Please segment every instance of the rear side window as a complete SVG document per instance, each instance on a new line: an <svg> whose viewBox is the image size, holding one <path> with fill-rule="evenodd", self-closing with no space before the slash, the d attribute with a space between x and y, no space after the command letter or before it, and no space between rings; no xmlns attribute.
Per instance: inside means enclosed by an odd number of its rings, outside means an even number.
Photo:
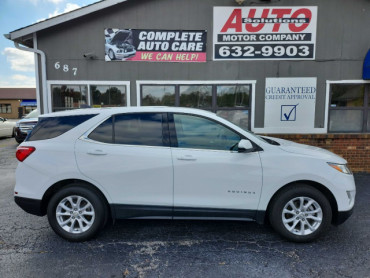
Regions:
<svg viewBox="0 0 370 278"><path fill-rule="evenodd" d="M164 114L160 113L134 113L132 114L124 114L116 115L110 118L97 127L88 137L93 140L106 143L124 144L131 145L160 146L168 146L168 134L164 134L163 129Z"/></svg>
<svg viewBox="0 0 370 278"><path fill-rule="evenodd" d="M76 115L72 116L52 117L43 117L39 118L38 124L34 127L32 131L26 140L27 141L32 141L49 139L54 138L61 135L84 122L90 119L96 115L94 113L89 115Z"/></svg>

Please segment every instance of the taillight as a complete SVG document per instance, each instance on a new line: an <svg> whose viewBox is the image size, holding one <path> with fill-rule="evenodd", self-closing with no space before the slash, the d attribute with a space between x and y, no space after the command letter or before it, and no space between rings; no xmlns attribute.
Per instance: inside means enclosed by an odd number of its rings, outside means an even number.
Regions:
<svg viewBox="0 0 370 278"><path fill-rule="evenodd" d="M16 151L16 158L21 162L22 162L37 149L34 147L20 146L22 147L18 147Z"/></svg>

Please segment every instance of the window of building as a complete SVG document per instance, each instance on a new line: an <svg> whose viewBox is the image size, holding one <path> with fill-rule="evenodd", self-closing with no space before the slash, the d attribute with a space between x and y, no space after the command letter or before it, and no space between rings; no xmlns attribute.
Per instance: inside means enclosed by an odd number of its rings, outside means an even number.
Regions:
<svg viewBox="0 0 370 278"><path fill-rule="evenodd" d="M144 106L174 106L175 104L175 86L169 85L143 85L141 89L142 90L141 105Z"/></svg>
<svg viewBox="0 0 370 278"><path fill-rule="evenodd" d="M68 110L80 108L87 104L87 85L53 85L52 88L53 112L64 110Z"/></svg>
<svg viewBox="0 0 370 278"><path fill-rule="evenodd" d="M125 106L127 105L126 96L126 86L118 86L98 85L90 85L91 101L92 106L97 107L114 107Z"/></svg>
<svg viewBox="0 0 370 278"><path fill-rule="evenodd" d="M224 81L223 82L211 81L204 82L200 81L188 82L174 81L170 82L158 81L158 84L148 83L145 81L138 81L140 90L139 95L139 103L143 106L159 105L185 107L197 108L211 111L239 126L244 129L250 129L250 119L252 88L252 83L244 82L237 83Z"/></svg>
<svg viewBox="0 0 370 278"><path fill-rule="evenodd" d="M0 104L0 113L7 114L8 114L12 113L12 109L11 104Z"/></svg>
<svg viewBox="0 0 370 278"><path fill-rule="evenodd" d="M330 85L330 99L329 122L329 132L339 133L340 132L351 132L355 133L370 132L370 84L368 83L352 84L334 83Z"/></svg>
<svg viewBox="0 0 370 278"><path fill-rule="evenodd" d="M130 106L130 101L129 82L125 81L114 81L110 82L106 81L79 81L75 82L61 81L49 81L51 92L51 103L49 104L52 112L81 108L94 107L111 107Z"/></svg>
<svg viewBox="0 0 370 278"><path fill-rule="evenodd" d="M179 103L181 107L189 107L194 108L207 109L207 110L212 108L212 86L200 85L180 85L179 90Z"/></svg>

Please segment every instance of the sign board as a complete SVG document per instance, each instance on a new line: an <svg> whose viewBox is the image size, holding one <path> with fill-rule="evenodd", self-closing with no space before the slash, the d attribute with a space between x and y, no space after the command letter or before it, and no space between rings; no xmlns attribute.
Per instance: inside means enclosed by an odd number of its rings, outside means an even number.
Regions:
<svg viewBox="0 0 370 278"><path fill-rule="evenodd" d="M265 120L264 125L265 129L275 130L275 133L301 133L302 130L308 132L314 130L315 111L316 99L316 78L266 78L265 97Z"/></svg>
<svg viewBox="0 0 370 278"><path fill-rule="evenodd" d="M269 6L267 7L214 7L213 32L213 38L214 60L311 60L315 59L317 7L309 6L293 6L275 7Z"/></svg>
<svg viewBox="0 0 370 278"><path fill-rule="evenodd" d="M105 30L105 61L139 61L162 62L206 62L206 50L207 32L204 30L199 31L169 30L153 30L131 29L114 29L110 28Z"/></svg>

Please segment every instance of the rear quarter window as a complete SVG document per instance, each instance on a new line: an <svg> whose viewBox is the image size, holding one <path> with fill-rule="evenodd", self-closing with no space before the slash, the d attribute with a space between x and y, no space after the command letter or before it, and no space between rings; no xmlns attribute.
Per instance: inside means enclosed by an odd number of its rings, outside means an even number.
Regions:
<svg viewBox="0 0 370 278"><path fill-rule="evenodd" d="M25 141L33 141L51 139L61 135L97 115L95 114L90 114L88 115L79 115L56 117L43 117L39 118L38 124L34 127L32 131L26 139Z"/></svg>

